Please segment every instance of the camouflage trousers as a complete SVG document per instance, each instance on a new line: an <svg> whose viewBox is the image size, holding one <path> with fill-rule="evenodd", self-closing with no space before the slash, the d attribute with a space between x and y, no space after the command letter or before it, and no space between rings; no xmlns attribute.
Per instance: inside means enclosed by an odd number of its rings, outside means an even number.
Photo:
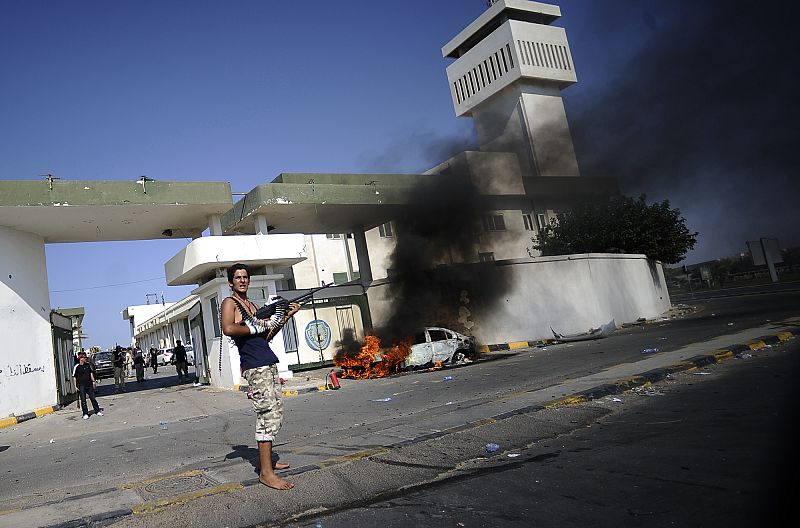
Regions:
<svg viewBox="0 0 800 528"><path fill-rule="evenodd" d="M256 413L256 421L255 438L257 442L273 442L275 437L282 425L283 411L282 393L277 365L269 365L246 370L242 374L248 382L252 395L253 407Z"/></svg>

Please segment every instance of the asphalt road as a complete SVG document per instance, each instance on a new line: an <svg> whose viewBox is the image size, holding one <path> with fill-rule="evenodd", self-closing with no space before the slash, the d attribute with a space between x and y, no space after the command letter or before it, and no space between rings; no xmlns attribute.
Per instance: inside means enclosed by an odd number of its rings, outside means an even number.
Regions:
<svg viewBox="0 0 800 528"><path fill-rule="evenodd" d="M253 417L244 394L177 384L173 366L142 384L128 383L128 394L110 395L112 382L104 381L100 401L107 415L83 421L75 407L0 431L0 526L49 526L108 513L106 521L80 525L151 526L249 526L265 522L280 523L323 509L348 509L385 501L387 492L396 498L435 489L451 479L469 480L461 469L482 466L487 442L497 441L504 447L524 448L545 438L559 438L605 417L609 409L580 406L537 412L519 412L589 386L601 375L672 361L800 324L798 291L733 297L697 302L697 312L681 320L666 320L620 330L607 339L523 350L446 371L420 372L380 380L344 381L341 391L304 394L286 400L287 416L275 450L294 467L287 475L299 485L292 492L277 493L255 484L256 450L252 439ZM565 461L565 454L545 450L536 455ZM160 498L168 501L159 511L130 509L153 506ZM596 441L623 448L620 438L604 437ZM480 469L482 479L496 471L490 466ZM642 355L642 348L660 348L658 353ZM733 360L715 367L724 370L737 363ZM510 411L510 419L492 419ZM693 413L703 417L702 405ZM169 502L176 495L187 500Z"/></svg>
<svg viewBox="0 0 800 528"><path fill-rule="evenodd" d="M650 528L682 526L715 527L787 526L795 516L795 503L800 487L796 437L791 427L798 414L798 376L800 372L800 343L796 343L752 358L682 373L652 388L580 405L571 418L577 428L566 434L535 441L523 448L501 449L480 463L467 465L446 479L413 490L323 516L309 516L305 521L284 525L291 527L358 528L375 527L532 527L641 526Z"/></svg>

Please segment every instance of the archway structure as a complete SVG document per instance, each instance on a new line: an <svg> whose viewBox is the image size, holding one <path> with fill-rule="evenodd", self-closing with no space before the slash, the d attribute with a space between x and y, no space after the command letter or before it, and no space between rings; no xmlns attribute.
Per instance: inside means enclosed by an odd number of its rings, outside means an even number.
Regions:
<svg viewBox="0 0 800 528"><path fill-rule="evenodd" d="M42 181L0 181L0 420L12 414L38 409L58 402L56 377L67 377L64 381L69 384L70 365L56 365L51 324L51 305L49 299L45 249L47 243L159 239L167 237L199 237L206 228L218 230L220 216L232 207L230 184L221 182L185 182L155 181L144 178L138 181L68 181L51 179Z"/></svg>

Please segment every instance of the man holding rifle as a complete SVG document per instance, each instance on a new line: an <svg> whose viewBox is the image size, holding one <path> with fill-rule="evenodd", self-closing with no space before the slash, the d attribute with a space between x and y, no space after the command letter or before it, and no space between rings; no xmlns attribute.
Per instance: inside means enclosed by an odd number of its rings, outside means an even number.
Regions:
<svg viewBox="0 0 800 528"><path fill-rule="evenodd" d="M277 309L268 319L259 319L254 316L258 308L247 296L250 280L249 267L238 262L228 268L227 275L232 294L222 302L220 316L223 333L234 341L238 348L242 372L253 393L253 406L256 413L256 431L255 436L258 446L260 466L259 480L263 484L274 489L285 490L293 488L294 484L277 476L274 471L289 468L288 464L272 463L272 444L283 420L283 407L280 380L277 367L278 360L268 343L300 308L298 303L288 303L288 310Z"/></svg>

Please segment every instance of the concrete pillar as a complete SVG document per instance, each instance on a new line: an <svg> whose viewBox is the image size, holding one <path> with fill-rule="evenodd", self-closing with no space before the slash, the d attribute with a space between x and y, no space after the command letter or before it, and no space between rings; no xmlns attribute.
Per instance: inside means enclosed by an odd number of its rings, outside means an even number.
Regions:
<svg viewBox="0 0 800 528"><path fill-rule="evenodd" d="M216 214L208 216L210 236L222 236L221 219L221 215Z"/></svg>
<svg viewBox="0 0 800 528"><path fill-rule="evenodd" d="M364 230L362 226L361 228L354 229L353 233L361 283L365 286L369 286L373 279L372 274L367 244Z"/></svg>
<svg viewBox="0 0 800 528"><path fill-rule="evenodd" d="M58 403L56 373L50 316L51 309L49 296L44 239L40 236L0 226L0 299L0 420L12 414L20 414ZM72 361L71 357L62 354L65 361ZM66 364L67 369L71 370L72 364Z"/></svg>
<svg viewBox="0 0 800 528"><path fill-rule="evenodd" d="M268 225L266 217L263 215L255 215L254 219L254 223L256 234L261 235L268 235Z"/></svg>

